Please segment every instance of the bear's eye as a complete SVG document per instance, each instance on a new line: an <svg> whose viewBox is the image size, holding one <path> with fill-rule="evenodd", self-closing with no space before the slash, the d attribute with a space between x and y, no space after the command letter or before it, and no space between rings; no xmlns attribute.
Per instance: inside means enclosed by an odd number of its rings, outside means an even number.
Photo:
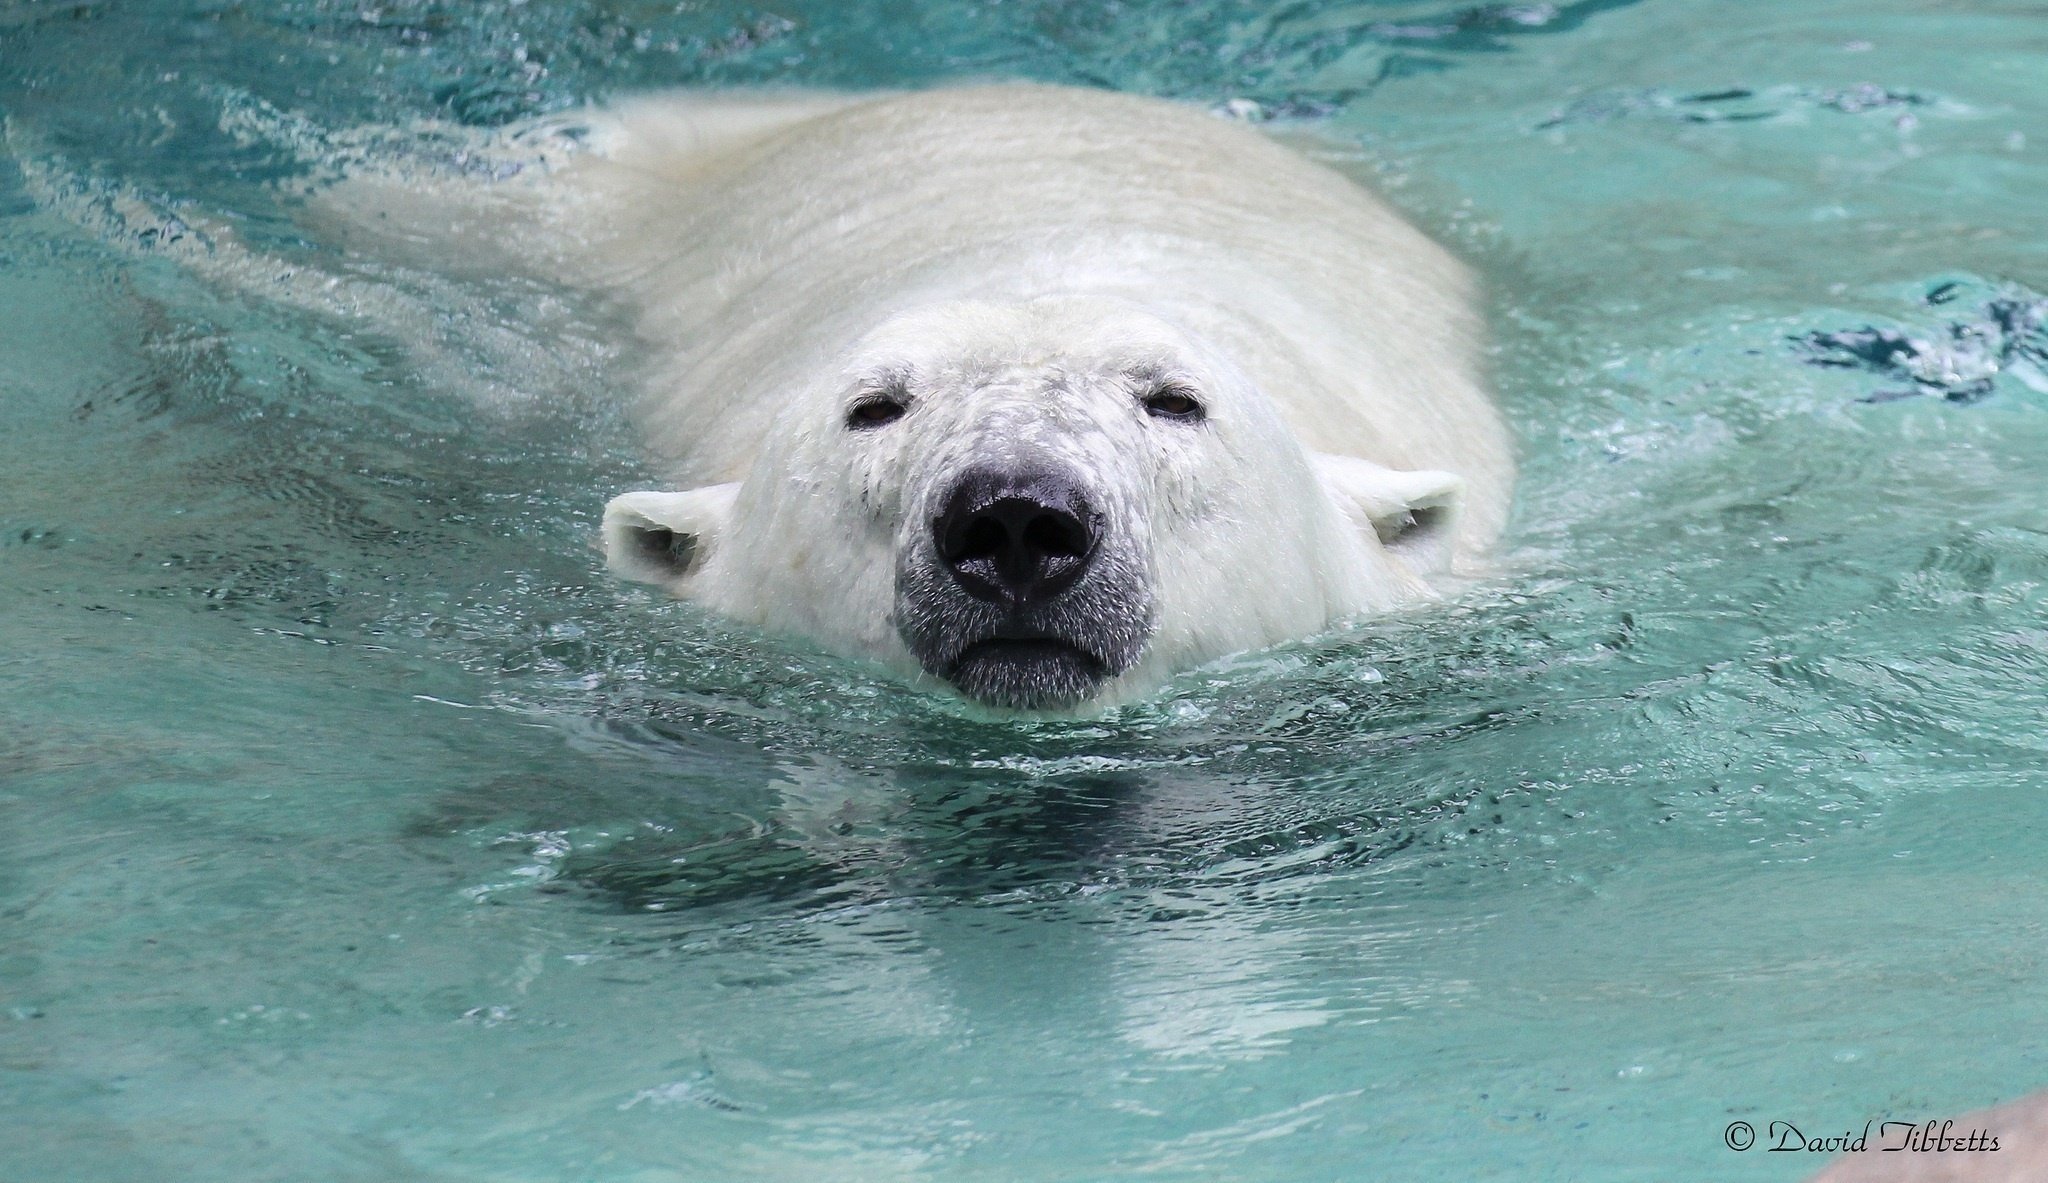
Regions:
<svg viewBox="0 0 2048 1183"><path fill-rule="evenodd" d="M874 394L866 397L855 403L848 412L847 425L852 430L869 430L889 424L901 418L908 410L906 401L899 397L883 394Z"/></svg>
<svg viewBox="0 0 2048 1183"><path fill-rule="evenodd" d="M1184 422L1199 422L1205 418L1205 408L1189 389L1177 386L1167 386L1155 390L1144 397L1143 404L1147 413L1153 417Z"/></svg>

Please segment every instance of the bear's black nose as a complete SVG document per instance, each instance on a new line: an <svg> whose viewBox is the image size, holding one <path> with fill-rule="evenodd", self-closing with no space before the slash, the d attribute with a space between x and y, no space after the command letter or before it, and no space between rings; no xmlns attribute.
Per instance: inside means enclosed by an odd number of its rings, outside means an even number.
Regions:
<svg viewBox="0 0 2048 1183"><path fill-rule="evenodd" d="M961 477L932 526L937 553L965 591L981 600L1018 607L1055 598L1077 580L1093 558L1100 523L1074 480L1055 472L976 469Z"/></svg>

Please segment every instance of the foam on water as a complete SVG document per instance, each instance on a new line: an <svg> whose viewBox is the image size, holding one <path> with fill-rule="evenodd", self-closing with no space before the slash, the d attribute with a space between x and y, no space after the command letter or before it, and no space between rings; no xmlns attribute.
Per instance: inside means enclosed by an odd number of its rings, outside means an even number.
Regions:
<svg viewBox="0 0 2048 1183"><path fill-rule="evenodd" d="M2048 287L2048 79L2038 15L1883 4L1119 4L702 5L185 3L0 8L0 408L0 1113L0 1175L32 1179L1797 1178L1819 1164L1723 1147L1730 1119L1840 1126L1953 1112L2048 1083L2042 955L2048 596L2042 310ZM608 578L591 542L604 497L649 478L614 400L618 369L604 315L503 285L347 257L293 221L297 192L368 154L446 153L450 135L657 84L913 85L996 74L1165 93L1277 126L1379 186L1483 269L1493 288L1498 383L1525 459L1517 522L1497 574L1456 602L1189 674L1157 700L1092 721L996 722L790 642L748 634Z"/></svg>

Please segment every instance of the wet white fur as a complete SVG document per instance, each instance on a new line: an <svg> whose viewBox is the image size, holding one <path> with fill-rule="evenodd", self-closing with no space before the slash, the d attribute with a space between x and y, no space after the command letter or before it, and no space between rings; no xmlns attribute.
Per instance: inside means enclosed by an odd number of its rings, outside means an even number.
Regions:
<svg viewBox="0 0 2048 1183"><path fill-rule="evenodd" d="M529 151L573 129L577 147L473 192L449 230L493 253L509 239L529 268L622 300L652 358L640 420L649 448L684 495L644 492L619 499L608 521L618 566L726 614L917 673L890 620L897 553L927 527L934 490L969 461L1028 444L1064 457L1089 477L1114 518L1142 537L1158 606L1157 628L1143 659L1100 696L1113 702L1214 657L1314 633L1343 618L1430 594L1427 576L1490 542L1506 516L1513 467L1503 428L1479 379L1470 282L1459 264L1356 184L1241 125L1165 102L1081 90L1006 85L864 98L654 97L520 131L506 142ZM1198 429L1146 417L1127 375L1143 368L1188 378L1210 410ZM905 374L917 402L905 420L872 432L847 432L846 409L862 387ZM687 573L633 555L630 531L652 524L697 536ZM1389 550L1376 536L1415 507L1454 503L1455 521L1422 542ZM415 180L394 181L384 198L369 175L347 187L356 223L417 197Z"/></svg>

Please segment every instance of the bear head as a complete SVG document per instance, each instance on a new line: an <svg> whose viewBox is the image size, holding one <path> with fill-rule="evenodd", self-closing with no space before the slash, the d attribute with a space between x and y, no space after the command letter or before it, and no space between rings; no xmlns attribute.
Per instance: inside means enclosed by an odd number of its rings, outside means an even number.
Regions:
<svg viewBox="0 0 2048 1183"><path fill-rule="evenodd" d="M1169 675L1218 657L1315 633L1343 617L1428 593L1420 576L1447 564L1461 482L1449 473L1390 470L1362 459L1307 452L1273 403L1230 360L1162 317L1119 299L1059 297L1014 304L944 303L897 314L867 333L837 371L785 399L744 480L686 491L625 493L606 507L605 540L611 566L728 616L883 662L915 680L934 679L989 707L1043 712L1106 705L1152 690Z"/></svg>

